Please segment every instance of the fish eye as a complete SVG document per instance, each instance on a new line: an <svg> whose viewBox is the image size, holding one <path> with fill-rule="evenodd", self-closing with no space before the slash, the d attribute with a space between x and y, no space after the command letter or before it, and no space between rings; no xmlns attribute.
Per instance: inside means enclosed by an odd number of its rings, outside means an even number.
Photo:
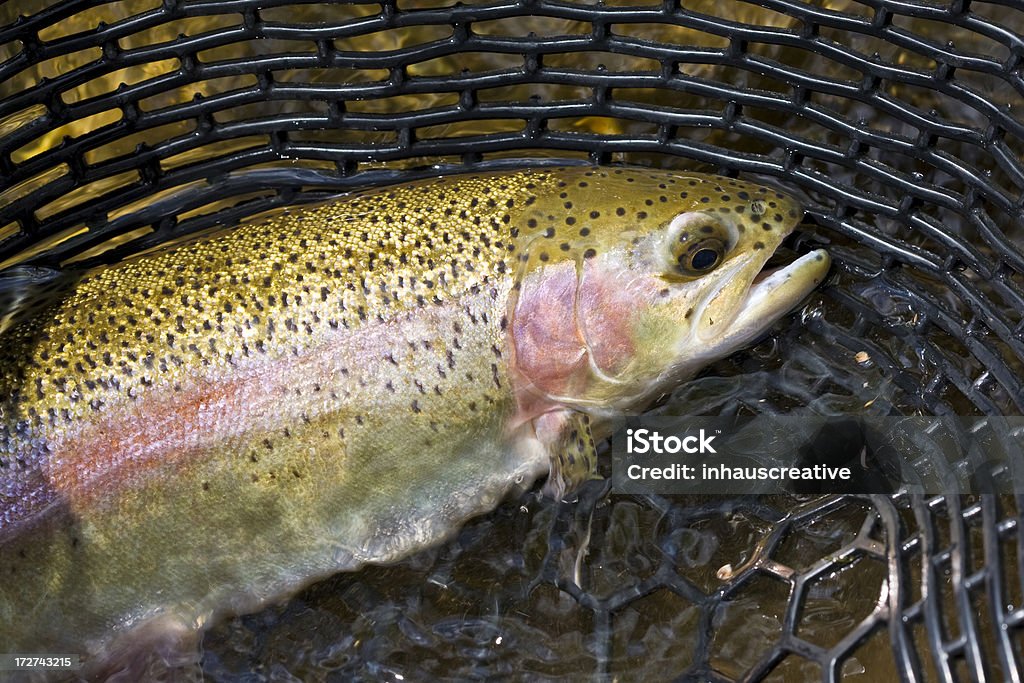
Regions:
<svg viewBox="0 0 1024 683"><path fill-rule="evenodd" d="M664 275L670 279L687 280L701 277L719 267L727 258L734 241L729 225L718 215L705 212L687 212L676 217L669 225L663 243L666 269Z"/></svg>
<svg viewBox="0 0 1024 683"><path fill-rule="evenodd" d="M721 262L725 254L725 245L720 239L712 237L696 241L683 250L677 258L678 266L681 272L686 275L701 275L711 271Z"/></svg>

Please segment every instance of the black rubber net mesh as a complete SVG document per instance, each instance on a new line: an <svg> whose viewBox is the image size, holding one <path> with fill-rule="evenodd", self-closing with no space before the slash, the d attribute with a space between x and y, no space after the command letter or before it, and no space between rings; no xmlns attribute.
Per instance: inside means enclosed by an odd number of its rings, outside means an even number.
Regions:
<svg viewBox="0 0 1024 683"><path fill-rule="evenodd" d="M648 165L758 178L800 196L808 212L792 250L826 245L837 263L827 284L755 348L721 361L659 403L655 413L738 414L1014 415L1024 409L1024 258L1020 249L1024 178L1024 5L1014 1L820 0L609 2L395 0L314 4L265 0L18 1L0 5L0 268L22 263L61 267L99 264L266 211L358 188L443 172L565 162ZM206 680L898 680L1020 681L1024 676L1024 548L1020 495L699 497L620 496L594 481L574 501L555 504L534 491L469 524L448 543L392 566L339 575L270 610L217 623L205 636L202 669Z"/></svg>

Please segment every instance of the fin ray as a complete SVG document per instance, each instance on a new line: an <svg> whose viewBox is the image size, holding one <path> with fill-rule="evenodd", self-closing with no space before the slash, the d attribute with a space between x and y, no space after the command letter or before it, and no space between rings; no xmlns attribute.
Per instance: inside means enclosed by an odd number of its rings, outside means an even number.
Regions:
<svg viewBox="0 0 1024 683"><path fill-rule="evenodd" d="M548 452L551 464L550 473L544 488L545 494L560 499L571 493L587 481L601 478L597 471L597 458L595 441L591 430L590 417L585 413L568 409L542 415L536 426L536 433Z"/></svg>

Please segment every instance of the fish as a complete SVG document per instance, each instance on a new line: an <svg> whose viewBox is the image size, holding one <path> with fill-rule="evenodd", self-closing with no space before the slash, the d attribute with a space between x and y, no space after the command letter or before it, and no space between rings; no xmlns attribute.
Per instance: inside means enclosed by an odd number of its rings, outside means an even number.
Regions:
<svg viewBox="0 0 1024 683"><path fill-rule="evenodd" d="M131 671L141 657L192 651L203 629L224 616L254 612L334 573L397 560L448 538L461 524L546 476L545 493L563 498L595 475L596 445L616 418L642 408L714 360L752 343L823 281L830 266L827 251L814 250L777 269L765 264L804 215L798 202L776 189L727 177L633 167L562 166L443 176L351 193L317 205L298 207L80 274L48 305L17 319L0 337L0 640L6 652L79 654L85 676Z"/></svg>

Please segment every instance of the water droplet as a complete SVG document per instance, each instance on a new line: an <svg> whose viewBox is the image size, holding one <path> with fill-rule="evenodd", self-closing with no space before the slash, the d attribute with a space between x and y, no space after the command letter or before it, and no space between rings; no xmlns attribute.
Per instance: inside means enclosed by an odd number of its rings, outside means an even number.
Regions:
<svg viewBox="0 0 1024 683"><path fill-rule="evenodd" d="M820 302L814 302L801 309L800 316L801 322L806 325L807 323L817 321L822 319L824 315L823 307Z"/></svg>

